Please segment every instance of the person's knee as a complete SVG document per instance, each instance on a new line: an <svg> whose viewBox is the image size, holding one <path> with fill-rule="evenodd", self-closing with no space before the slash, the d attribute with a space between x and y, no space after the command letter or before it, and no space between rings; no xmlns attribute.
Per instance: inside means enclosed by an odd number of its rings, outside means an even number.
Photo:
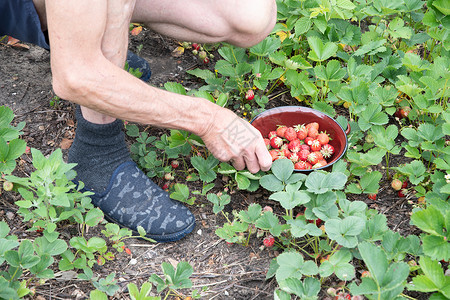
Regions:
<svg viewBox="0 0 450 300"><path fill-rule="evenodd" d="M235 31L230 38L234 39L239 46L248 47L255 45L264 39L272 30L276 22L277 12L276 2L273 0L251 0L247 1L242 1L239 9L235 11L233 19L233 27Z"/></svg>

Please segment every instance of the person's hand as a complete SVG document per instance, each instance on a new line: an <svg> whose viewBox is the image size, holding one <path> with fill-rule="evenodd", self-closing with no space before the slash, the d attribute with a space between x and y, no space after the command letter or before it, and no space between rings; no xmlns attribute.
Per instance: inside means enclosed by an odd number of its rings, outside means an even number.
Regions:
<svg viewBox="0 0 450 300"><path fill-rule="evenodd" d="M221 161L231 161L233 165L237 170L241 170L246 167L251 173L255 173L261 170L266 171L270 169L272 162L271 157L267 149L260 132L246 121L239 117L228 109L221 109L216 115L215 119L211 120L210 124L200 136L207 147L215 157Z"/></svg>

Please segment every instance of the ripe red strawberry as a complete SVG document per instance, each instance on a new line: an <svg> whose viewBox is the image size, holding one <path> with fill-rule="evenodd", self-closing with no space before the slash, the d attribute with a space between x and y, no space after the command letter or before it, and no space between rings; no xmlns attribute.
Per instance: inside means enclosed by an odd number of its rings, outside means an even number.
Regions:
<svg viewBox="0 0 450 300"><path fill-rule="evenodd" d="M304 170L309 169L306 162L301 160L299 161L298 162L294 164L294 168L298 170Z"/></svg>
<svg viewBox="0 0 450 300"><path fill-rule="evenodd" d="M331 157L333 155L334 151L334 147L329 144L324 144L326 145L323 145L321 150L320 151L324 158L327 159Z"/></svg>
<svg viewBox="0 0 450 300"><path fill-rule="evenodd" d="M318 161L324 160L324 159L321 153L319 152L321 151L314 151L315 155L316 154Z"/></svg>
<svg viewBox="0 0 450 300"><path fill-rule="evenodd" d="M250 89L246 92L245 96L246 100L250 101L254 99L254 91L251 89Z"/></svg>
<svg viewBox="0 0 450 300"><path fill-rule="evenodd" d="M317 129L318 131L319 127L319 124L316 122L310 122L312 123L308 123L306 126L306 127L309 131L309 127L310 129L311 127Z"/></svg>
<svg viewBox="0 0 450 300"><path fill-rule="evenodd" d="M289 159L294 163L298 162L299 160L298 154L295 152L290 152L288 156L286 157Z"/></svg>
<svg viewBox="0 0 450 300"><path fill-rule="evenodd" d="M287 146L283 148L284 149L279 149L281 150L283 155L288 158L289 157L291 153L287 147L288 146L285 144L283 146Z"/></svg>
<svg viewBox="0 0 450 300"><path fill-rule="evenodd" d="M284 136L287 140L292 141L296 139L297 139L297 133L294 129L293 127L288 127L285 132L284 135Z"/></svg>
<svg viewBox="0 0 450 300"><path fill-rule="evenodd" d="M320 151L320 150L322 146L318 139L316 139L312 141L310 147L311 147L311 151L315 152L316 151Z"/></svg>
<svg viewBox="0 0 450 300"><path fill-rule="evenodd" d="M310 127L308 130L308 137L310 137L314 139L317 138L318 134L319 134L318 129L317 129L314 127Z"/></svg>
<svg viewBox="0 0 450 300"><path fill-rule="evenodd" d="M270 236L265 237L263 241L264 246L269 248L273 246L275 241L273 236L269 235Z"/></svg>
<svg viewBox="0 0 450 300"><path fill-rule="evenodd" d="M368 194L368 198L372 200L376 200L377 196L377 194L373 193L372 194Z"/></svg>
<svg viewBox="0 0 450 300"><path fill-rule="evenodd" d="M321 223L322 225L322 220L319 218L318 218L314 220L308 220L308 223L313 223L318 227L320 227Z"/></svg>
<svg viewBox="0 0 450 300"><path fill-rule="evenodd" d="M200 45L199 45L196 43L192 43L192 48L198 51L200 49Z"/></svg>
<svg viewBox="0 0 450 300"><path fill-rule="evenodd" d="M269 211L269 212L273 212L273 208L270 206L265 206L263 209L264 212Z"/></svg>
<svg viewBox="0 0 450 300"><path fill-rule="evenodd" d="M319 160L317 163L312 166L313 169L322 168L322 167L326 166L326 162L323 161L325 160Z"/></svg>
<svg viewBox="0 0 450 300"><path fill-rule="evenodd" d="M361 276L362 278L366 277L370 277L371 276L369 271L366 270L362 272Z"/></svg>
<svg viewBox="0 0 450 300"><path fill-rule="evenodd" d="M269 132L268 136L269 140L270 140L275 137L277 137L277 132L276 131L272 131L270 132Z"/></svg>
<svg viewBox="0 0 450 300"><path fill-rule="evenodd" d="M30 154L31 152L31 148L28 146L26 146L25 154L26 152L26 154Z"/></svg>
<svg viewBox="0 0 450 300"><path fill-rule="evenodd" d="M402 188L405 189L406 189L408 185L408 181L406 180L405 180L402 185Z"/></svg>
<svg viewBox="0 0 450 300"><path fill-rule="evenodd" d="M303 140L307 137L308 133L307 128L303 126L305 125L301 125L302 127L297 132L297 138L301 140Z"/></svg>
<svg viewBox="0 0 450 300"><path fill-rule="evenodd" d="M173 160L171 163L172 168L174 168L174 169L178 168L179 164L180 163L176 160Z"/></svg>
<svg viewBox="0 0 450 300"><path fill-rule="evenodd" d="M316 152L312 152L307 156L307 160L310 164L314 166L319 160L317 155Z"/></svg>
<svg viewBox="0 0 450 300"><path fill-rule="evenodd" d="M402 189L398 191L398 197L402 197L401 198L406 196L407 191L404 189Z"/></svg>
<svg viewBox="0 0 450 300"><path fill-rule="evenodd" d="M320 159L318 163L323 164L321 165L325 166L329 163L324 159L321 159L321 161Z"/></svg>
<svg viewBox="0 0 450 300"><path fill-rule="evenodd" d="M301 143L300 140L296 139L294 140L289 142L288 147L289 150L293 152L299 152L300 150Z"/></svg>
<svg viewBox="0 0 450 300"><path fill-rule="evenodd" d="M271 146L270 145L270 140L268 138L264 138L264 142L268 150L270 150Z"/></svg>
<svg viewBox="0 0 450 300"><path fill-rule="evenodd" d="M305 143L306 144L310 146L311 146L311 144L314 139L315 138L310 137L306 137L304 141Z"/></svg>
<svg viewBox="0 0 450 300"><path fill-rule="evenodd" d="M277 135L280 137L284 138L285 136L285 132L287 128L286 126L282 125L280 125L276 130Z"/></svg>
<svg viewBox="0 0 450 300"><path fill-rule="evenodd" d="M411 110L412 109L408 106L404 106L406 107L398 108L398 109L395 114L395 116L399 118L400 119L402 119L408 117L409 114Z"/></svg>
<svg viewBox="0 0 450 300"><path fill-rule="evenodd" d="M167 190L169 187L170 183L168 182L164 183L164 185L162 187L163 190Z"/></svg>
<svg viewBox="0 0 450 300"><path fill-rule="evenodd" d="M279 137L275 137L271 139L270 140L270 145L273 147L271 148L279 149L283 144L283 140Z"/></svg>
<svg viewBox="0 0 450 300"><path fill-rule="evenodd" d="M306 150L310 151L311 150L309 145L305 144L301 144L300 147L300 152L302 150Z"/></svg>
<svg viewBox="0 0 450 300"><path fill-rule="evenodd" d="M308 156L310 153L310 151L306 150L302 150L298 152L298 154L299 160L303 161L307 161L308 157Z"/></svg>
<svg viewBox="0 0 450 300"><path fill-rule="evenodd" d="M305 125L303 124L296 124L298 125L294 125L293 127L296 132L298 132L304 128L305 128Z"/></svg>
<svg viewBox="0 0 450 300"><path fill-rule="evenodd" d="M329 136L325 132L321 132L317 137L317 139L320 143L322 145L328 144L330 140Z"/></svg>
<svg viewBox="0 0 450 300"><path fill-rule="evenodd" d="M272 159L272 161L276 161L274 160L278 159L279 154L279 150L273 149L274 150L270 150L269 153L271 155Z"/></svg>
<svg viewBox="0 0 450 300"><path fill-rule="evenodd" d="M392 179L391 186L394 190L398 191L402 188L403 182L398 179L394 179L393 181Z"/></svg>
<svg viewBox="0 0 450 300"><path fill-rule="evenodd" d="M210 60L208 57L206 57L203 59L203 63L205 64L208 64ZM250 98L249 100L251 100Z"/></svg>

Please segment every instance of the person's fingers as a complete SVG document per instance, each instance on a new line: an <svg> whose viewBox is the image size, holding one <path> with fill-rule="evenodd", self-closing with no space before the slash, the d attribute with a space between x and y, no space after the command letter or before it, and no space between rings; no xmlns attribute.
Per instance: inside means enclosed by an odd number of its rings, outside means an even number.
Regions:
<svg viewBox="0 0 450 300"><path fill-rule="evenodd" d="M232 163L236 170L242 170L244 169L246 165L243 157L241 156L237 157L232 160Z"/></svg>
<svg viewBox="0 0 450 300"><path fill-rule="evenodd" d="M264 143L263 144L262 146L258 145L258 146L255 150L256 157L258 158L258 162L259 166L262 171L266 171L270 170L272 164L272 160L271 156L266 147Z"/></svg>
<svg viewBox="0 0 450 300"><path fill-rule="evenodd" d="M244 160L248 170L249 171L252 173L256 173L260 170L260 166L258 160L258 159L254 153L250 156L244 156Z"/></svg>

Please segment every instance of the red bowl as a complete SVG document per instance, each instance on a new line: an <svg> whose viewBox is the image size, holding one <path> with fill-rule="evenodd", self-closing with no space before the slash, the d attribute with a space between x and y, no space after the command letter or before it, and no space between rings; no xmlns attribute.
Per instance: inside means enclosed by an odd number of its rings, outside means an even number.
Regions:
<svg viewBox="0 0 450 300"><path fill-rule="evenodd" d="M251 123L254 127L260 131L263 137L267 137L270 131L274 131L280 125L293 126L299 124L305 124L313 122L317 122L319 125L319 132L324 131L330 136L330 140L329 144L334 147L335 151L331 159L326 166L310 170L295 170L301 172L309 172L321 169L329 170L333 164L343 157L348 147L347 136L350 127L348 126L347 133L339 123L329 116L321 112L311 108L299 106L284 106L270 109L263 112L254 117Z"/></svg>

